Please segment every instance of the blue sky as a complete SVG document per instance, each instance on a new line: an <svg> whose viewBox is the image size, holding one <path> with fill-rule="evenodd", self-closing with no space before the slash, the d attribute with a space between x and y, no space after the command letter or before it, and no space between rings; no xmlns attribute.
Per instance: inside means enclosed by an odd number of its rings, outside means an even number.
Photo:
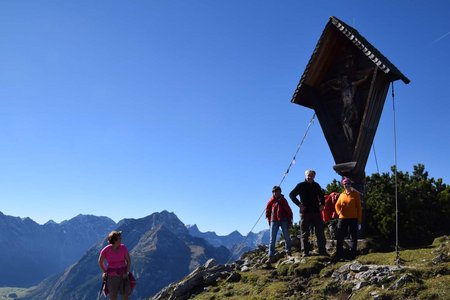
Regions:
<svg viewBox="0 0 450 300"><path fill-rule="evenodd" d="M330 16L336 16L359 31L410 79L411 84L395 81L398 169L410 172L415 164L424 163L431 176L450 182L449 138L450 78L449 74L450 32L450 1L320 1L206 0L126 1L104 0L90 1L6 0L0 2L0 209L6 215L29 217L41 224L51 219L60 222L81 213L107 216L117 221L123 218L139 218L161 210L173 211L185 224L197 224L201 230L227 234L236 229L245 234L254 226L271 194L271 187L280 182L305 132L313 111L289 102L316 44ZM332 169L334 162L318 122L315 122L297 156L297 160L281 187L286 195L304 176L304 169L312 168L317 171L316 181L324 187L338 176ZM371 152L366 169L367 175L377 171L388 172L394 163L394 144L392 100L389 92L374 142L377 160ZM253 231L267 229L267 222L261 218ZM295 208L294 221L298 222L299 213Z"/></svg>

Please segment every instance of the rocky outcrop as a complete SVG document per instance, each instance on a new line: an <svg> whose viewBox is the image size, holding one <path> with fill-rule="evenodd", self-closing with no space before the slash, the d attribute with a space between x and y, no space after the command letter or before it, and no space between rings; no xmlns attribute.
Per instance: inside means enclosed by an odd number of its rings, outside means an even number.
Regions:
<svg viewBox="0 0 450 300"><path fill-rule="evenodd" d="M214 259L211 259L206 262L204 266L200 266L180 282L169 285L158 293L152 299L156 300L167 299L174 299L183 300L187 299L194 294L200 292L204 289L216 283L218 279L227 279L234 282L239 280L239 274L234 272L230 265L218 265Z"/></svg>
<svg viewBox="0 0 450 300"><path fill-rule="evenodd" d="M353 261L340 267L335 271L333 273L331 277L336 281L342 284L353 284L352 291L357 290L367 285L375 284L383 288L385 283L392 282L397 276L395 275L401 272L402 268L398 266L382 265L364 265L357 261Z"/></svg>
<svg viewBox="0 0 450 300"><path fill-rule="evenodd" d="M290 255L281 251L283 248L281 243L277 246L278 251L270 261L267 257L267 246L259 245L257 249L244 253L240 259L229 265L218 265L212 260L198 268L182 280L167 287L154 296L152 300L166 300L187 299L197 294L208 293L207 298L219 298L232 295L237 298L242 297L251 297L251 284L244 294L231 294L237 292L229 285L235 282L240 282L239 290L242 290L248 279L257 277L259 282L281 282L288 288L272 296L276 298L297 298L301 299L316 298L333 298L345 299L355 295L366 295L359 297L374 299L414 298L419 292L426 290L429 282L435 279L441 281L449 276L450 239L446 236L435 241L434 249L416 250L421 252L417 253L418 267L409 264L382 264L366 263L371 259L363 256L352 261L336 262L330 257L315 255L308 257L302 257L299 252L295 251ZM434 291L417 298L427 298L440 299L445 292L439 291ZM377 257L383 257L384 254L377 254Z"/></svg>

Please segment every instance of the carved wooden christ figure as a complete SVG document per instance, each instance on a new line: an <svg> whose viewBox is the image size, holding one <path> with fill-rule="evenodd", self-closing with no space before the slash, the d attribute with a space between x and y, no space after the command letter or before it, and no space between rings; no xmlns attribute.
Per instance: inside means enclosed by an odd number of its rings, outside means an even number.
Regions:
<svg viewBox="0 0 450 300"><path fill-rule="evenodd" d="M362 103L358 104L354 102L357 101L355 96L357 92L358 87L366 82L370 77L373 68L364 71L364 77L360 78L349 69L345 70L338 78L329 81L322 85L321 94L325 94L327 88L329 88L340 93L340 100L342 101L341 112L341 122L343 131L347 142L353 146L356 140L356 135L361 121L360 117L361 115L359 107L363 107ZM350 56L349 59L353 60L353 56ZM350 64L354 66L354 63Z"/></svg>

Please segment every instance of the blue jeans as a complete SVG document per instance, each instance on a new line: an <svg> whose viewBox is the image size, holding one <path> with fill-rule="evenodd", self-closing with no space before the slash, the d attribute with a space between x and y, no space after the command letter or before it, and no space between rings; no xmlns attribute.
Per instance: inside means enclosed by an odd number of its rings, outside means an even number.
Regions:
<svg viewBox="0 0 450 300"><path fill-rule="evenodd" d="M289 232L289 225L288 221L272 221L270 227L270 242L269 251L268 255L272 257L275 252L275 245L279 228L280 227L281 227L285 241L285 250L290 252L291 248L291 242Z"/></svg>

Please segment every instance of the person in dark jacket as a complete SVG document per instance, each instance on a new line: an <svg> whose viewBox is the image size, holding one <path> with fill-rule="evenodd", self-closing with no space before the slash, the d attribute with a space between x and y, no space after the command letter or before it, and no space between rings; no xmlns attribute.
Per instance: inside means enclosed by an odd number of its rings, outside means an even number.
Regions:
<svg viewBox="0 0 450 300"><path fill-rule="evenodd" d="M303 256L309 256L311 248L309 241L310 232L310 228L314 228L320 255L328 256L325 246L326 242L324 232L324 225L322 219L321 212L324 208L325 203L323 191L319 184L314 181L315 176L316 174L314 170L305 170L305 181L300 183L290 192L289 197L300 209L300 219L301 243Z"/></svg>
<svg viewBox="0 0 450 300"><path fill-rule="evenodd" d="M291 209L287 201L281 193L281 188L278 186L274 186L272 190L272 196L268 202L266 208L265 213L269 223L270 229L270 243L268 255L270 261L273 256L275 252L275 244L278 231L280 227L281 227L285 241L285 250L288 255L292 254L291 253L291 242L289 232L289 228L292 223L293 214Z"/></svg>

